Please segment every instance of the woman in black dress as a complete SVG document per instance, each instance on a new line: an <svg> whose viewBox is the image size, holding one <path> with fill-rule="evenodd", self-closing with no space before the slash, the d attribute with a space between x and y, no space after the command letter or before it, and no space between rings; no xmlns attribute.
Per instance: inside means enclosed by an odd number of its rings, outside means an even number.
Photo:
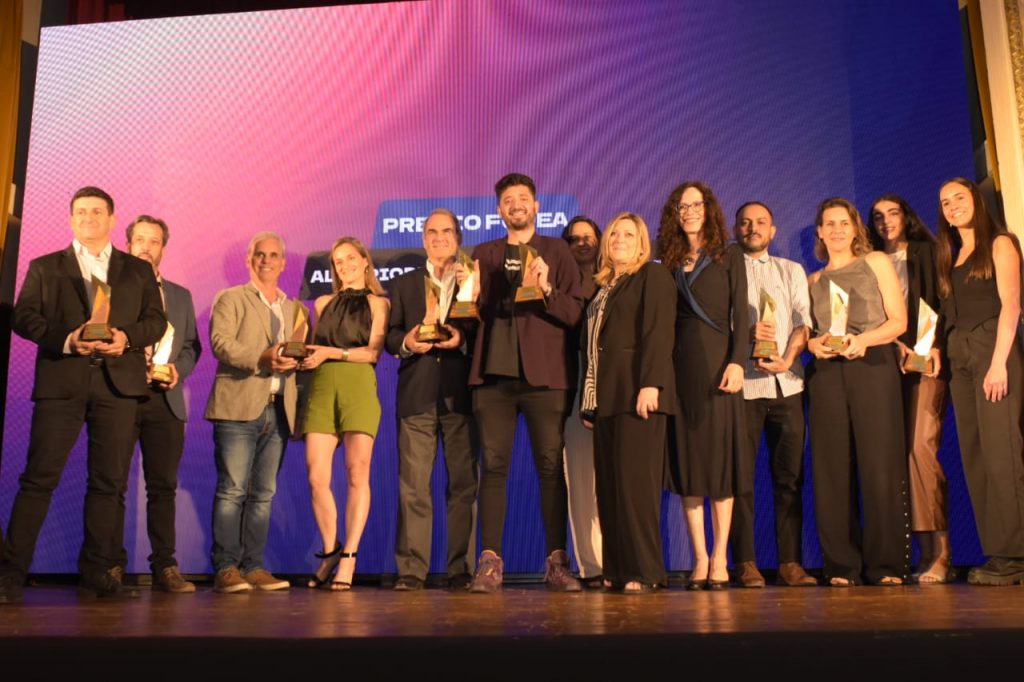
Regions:
<svg viewBox="0 0 1024 682"><path fill-rule="evenodd" d="M897 272L907 308L907 330L896 342L901 361L904 422L909 468L909 484L911 507L911 527L920 548L918 568L913 577L921 584L942 584L953 577L948 531L947 496L946 478L938 458L948 394L948 368L944 368L940 350L941 335L936 334L929 352L930 366L923 372L905 370L903 362L914 349L919 333L918 319L922 301L937 313L939 306L935 252L935 238L908 203L897 194L885 194L876 199L871 208L871 240L874 247L888 255Z"/></svg>
<svg viewBox="0 0 1024 682"><path fill-rule="evenodd" d="M967 582L982 585L1009 585L1024 582L1024 445L1021 431L1024 391L1024 357L1019 340L1021 256L1017 240L990 214L976 184L959 177L944 184L939 191L940 210L938 252L939 292L944 301L943 311L946 318L947 346L952 373L950 384L963 466L983 552L991 558L982 566L971 569Z"/></svg>
<svg viewBox="0 0 1024 682"><path fill-rule="evenodd" d="M740 463L745 424L742 394L748 330L747 282L742 252L736 244L729 244L722 210L712 191L703 183L690 181L675 188L663 208L657 244L661 260L674 276L678 288L674 356L676 382L684 424L674 437L675 452L670 462L673 489L681 494L695 561L688 589L725 589L728 585L727 550L736 480L745 480L735 474ZM714 540L710 558L705 539L704 499L710 497Z"/></svg>
<svg viewBox="0 0 1024 682"><path fill-rule="evenodd" d="M675 410L675 393L671 360L675 292L671 275L659 264L650 262L651 249L647 226L637 214L621 213L608 224L602 246L596 281L599 287L588 309L583 331L584 366L582 374L581 413L585 425L594 429L594 465L599 516L604 535L602 561L605 579L626 594L647 593L666 582L660 527L660 515L668 423Z"/></svg>

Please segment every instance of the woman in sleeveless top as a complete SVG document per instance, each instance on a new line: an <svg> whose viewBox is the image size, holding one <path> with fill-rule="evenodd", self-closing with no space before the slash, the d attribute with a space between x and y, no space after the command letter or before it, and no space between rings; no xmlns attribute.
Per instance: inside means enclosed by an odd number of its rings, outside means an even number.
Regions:
<svg viewBox="0 0 1024 682"><path fill-rule="evenodd" d="M943 299L947 345L952 374L950 384L963 466L982 549L990 560L968 572L968 583L984 585L1009 585L1024 582L1024 443L1021 426L1024 392L1024 360L1019 339L1021 256L1017 240L990 214L976 184L959 177L944 184L939 191L940 212L938 249L939 293Z"/></svg>
<svg viewBox="0 0 1024 682"><path fill-rule="evenodd" d="M699 182L686 182L674 189L663 208L657 248L664 264L674 276L678 292L673 360L683 424L669 440L672 447L669 462L671 488L682 495L688 532L695 559L687 589L725 589L728 585L727 551L734 495L737 481L753 480L752 476L737 476L736 467L742 465L745 424L742 390L748 345L745 339L749 328L746 272L741 249L729 242L720 205L709 187ZM714 542L710 557L705 542L704 499L710 497Z"/></svg>
<svg viewBox="0 0 1024 682"><path fill-rule="evenodd" d="M886 252L896 269L907 308L907 331L895 342L899 350L906 447L908 453L911 527L920 549L918 569L913 576L919 584L939 584L947 582L953 577L948 531L947 494L946 477L938 458L947 401L949 372L941 356L942 334L935 333L930 349L921 349L931 362L924 372L907 370L904 363L918 341L921 302L925 303L937 314L940 310L935 255L935 238L904 199L894 194L886 194L876 199L871 208L872 242L875 248Z"/></svg>
<svg viewBox="0 0 1024 682"><path fill-rule="evenodd" d="M370 502L370 463L381 411L377 393L375 366L384 345L389 305L376 278L370 256L361 242L351 237L342 237L335 242L331 250L334 295L320 296L314 303L318 319L310 354L301 364L302 369L315 371L310 389L303 431L305 435L307 468L314 515L323 541L323 552L316 554L322 560L308 586L336 590L350 590L358 546L368 517ZM334 452L342 441L344 445L347 482L344 543L337 540L337 507L331 487Z"/></svg>
<svg viewBox="0 0 1024 682"><path fill-rule="evenodd" d="M593 434L584 428L579 418L579 395L573 402L573 411L566 422L564 432L565 445L563 455L568 501L570 529L582 585L591 588L601 588L604 584L602 569L602 533L598 513L595 485ZM561 236L568 242L570 250L579 267L585 311L598 289L594 279L601 242L601 230L591 218L580 215L570 219ZM570 367L578 368L580 327L576 326L566 343ZM570 376L578 374L575 368Z"/></svg>
<svg viewBox="0 0 1024 682"><path fill-rule="evenodd" d="M906 330L906 311L895 267L885 254L872 251L867 232L855 207L843 198L823 200L817 211L817 256L827 264L808 278L815 330L807 346L814 357L807 371L809 419L817 527L824 557L825 577L833 587L847 587L865 580L874 585L899 585L908 579L910 552L905 452L897 354L893 342ZM833 336L842 341L833 348L829 344Z"/></svg>

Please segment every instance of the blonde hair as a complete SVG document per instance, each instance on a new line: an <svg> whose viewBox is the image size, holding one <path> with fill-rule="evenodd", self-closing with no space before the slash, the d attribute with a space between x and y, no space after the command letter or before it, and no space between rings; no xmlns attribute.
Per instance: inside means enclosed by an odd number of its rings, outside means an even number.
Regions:
<svg viewBox="0 0 1024 682"><path fill-rule="evenodd" d="M609 285L615 276L614 268L610 256L611 231L618 222L625 220L631 220L636 225L639 242L639 247L633 261L624 268L623 274L632 274L636 272L650 260L652 252L648 227L643 219L638 214L623 211L610 220L605 228L601 241L597 272L594 277L595 282L600 286Z"/></svg>
<svg viewBox="0 0 1024 682"><path fill-rule="evenodd" d="M382 296L386 293L377 278L371 256L361 241L354 237L344 236L337 239L332 246L329 253L331 262L332 278L332 288L334 292L340 291L342 284L334 264L333 255L340 246L347 244L353 247L367 262L367 268L364 274L364 286L376 295Z"/></svg>

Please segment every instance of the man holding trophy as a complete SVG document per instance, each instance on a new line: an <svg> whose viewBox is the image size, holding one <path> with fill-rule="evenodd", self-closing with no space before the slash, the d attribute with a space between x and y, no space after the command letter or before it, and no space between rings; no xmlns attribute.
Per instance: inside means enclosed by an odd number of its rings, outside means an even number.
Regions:
<svg viewBox="0 0 1024 682"><path fill-rule="evenodd" d="M140 403L136 419L136 432L140 447L147 495L147 529L151 547L150 561L153 590L171 593L195 592L195 585L182 577L175 558L175 533L177 474L183 451L187 410L182 384L191 373L201 353L192 298L189 290L161 276L159 268L169 236L168 227L163 220L142 214L127 227L128 253L150 263L159 283L168 322L164 335L157 343L146 347L149 385L147 398ZM123 538L124 500L122 495L120 517ZM123 549L121 566L125 565L127 557Z"/></svg>
<svg viewBox="0 0 1024 682"><path fill-rule="evenodd" d="M499 212L507 228L507 237L480 244L473 253L481 280L476 284L481 324L475 340L469 383L474 386L473 409L481 436L482 464L479 500L482 551L471 586L471 592L494 593L502 587L503 565L501 557L509 469L518 414L525 415L538 477L547 554L545 584L556 591L580 591L580 582L570 574L566 551L567 497L562 461L564 420L569 411L568 396L576 380L567 364L566 344L570 329L578 324L583 309L578 267L564 240L537 235L535 223L539 205L533 180L522 174L508 174L495 184ZM468 269L460 265L460 280Z"/></svg>
<svg viewBox="0 0 1024 682"><path fill-rule="evenodd" d="M432 211L423 227L423 242L427 258L426 265L396 278L391 289L391 312L385 348L399 358L397 402L399 459L399 507L395 553L398 575L394 590L409 591L422 589L429 570L433 513L430 483L440 437L443 446L448 478L447 513L448 538L447 571L449 588L465 589L470 582L468 556L477 481L476 447L468 382L469 358L464 332L452 318L476 318L476 307L472 297L475 275L472 264L461 250L461 230L456 216L445 208ZM460 260L467 268L466 279L461 287L456 286L455 261Z"/></svg>
<svg viewBox="0 0 1024 682"><path fill-rule="evenodd" d="M30 264L14 309L13 330L38 346L32 397L34 406L26 464L10 518L0 570L0 604L20 602L39 532L69 455L84 425L88 424L87 489L84 510L84 538L78 562L81 576L80 590L84 595L115 598L138 595L122 588L117 568L121 546L119 504L134 443L134 430L137 402L147 394L145 347L159 341L167 324L153 270L147 263L113 248L109 236L115 222L113 198L98 187L83 187L71 199L70 225L75 238L67 249L36 258Z"/></svg>
<svg viewBox="0 0 1024 682"><path fill-rule="evenodd" d="M744 253L751 320L757 320L750 328L751 358L746 363L743 390L748 437L743 451L748 463L736 469L750 479L738 489L750 491L736 496L730 538L733 560L739 571L738 580L743 587L762 588L767 583L758 569L754 543L754 478L756 461L763 432L768 447L774 496L776 542L778 554L778 584L785 586L813 586L817 581L803 569L801 562L802 532L802 495L805 419L803 407L803 366L799 358L806 345L811 324L810 304L805 271L799 263L767 253L776 233L771 210L762 202L748 202L737 210L734 234Z"/></svg>

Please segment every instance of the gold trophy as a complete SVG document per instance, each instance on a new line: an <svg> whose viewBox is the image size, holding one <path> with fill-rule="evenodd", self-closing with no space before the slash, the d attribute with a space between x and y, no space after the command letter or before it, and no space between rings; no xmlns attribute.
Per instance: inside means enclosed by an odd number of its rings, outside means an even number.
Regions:
<svg viewBox="0 0 1024 682"><path fill-rule="evenodd" d="M440 315L440 286L429 276L424 276L425 294L425 315L417 333L417 341L425 343L435 343L450 338L451 334L439 321Z"/></svg>
<svg viewBox="0 0 1024 682"><path fill-rule="evenodd" d="M931 372L933 368L932 358L929 354L933 344L937 326L938 314L922 299L919 303L917 334L917 340L912 350L904 360L903 369L908 372L915 372L924 373Z"/></svg>
<svg viewBox="0 0 1024 682"><path fill-rule="evenodd" d="M454 319L479 319L479 310L473 298L473 293L476 281L480 274L475 271L473 260L465 252L460 249L457 254L457 260L468 274L460 286L448 317Z"/></svg>
<svg viewBox="0 0 1024 682"><path fill-rule="evenodd" d="M773 298L762 288L760 290L760 321L774 324L777 304ZM778 343L774 340L761 340L759 339L754 342L752 357L756 359L760 358L769 359L778 355Z"/></svg>
<svg viewBox="0 0 1024 682"><path fill-rule="evenodd" d="M113 341L113 334L108 322L110 311L110 303L112 292L110 285L93 275L91 281L94 294L94 299L91 317L84 326L80 335L80 340L86 342L102 342L109 343Z"/></svg>
<svg viewBox="0 0 1024 682"><path fill-rule="evenodd" d="M537 276L530 272L530 265L538 256L537 249L521 242L519 246L522 277L521 285L516 289L514 300L516 304L528 304L539 301L546 307L546 299L539 285Z"/></svg>
<svg viewBox="0 0 1024 682"><path fill-rule="evenodd" d="M289 338L283 345L280 356L299 360L306 358L309 354L305 341L308 330L308 318L306 309L296 301L294 308L294 314L291 334Z"/></svg>
<svg viewBox="0 0 1024 682"><path fill-rule="evenodd" d="M847 330L849 299L849 294L831 280L829 286L829 296L831 304L831 321L829 330L830 336L825 345L831 352L840 353L846 349L845 337Z"/></svg>
<svg viewBox="0 0 1024 682"><path fill-rule="evenodd" d="M157 344L154 345L150 371L151 383L170 384L173 378L169 365L169 361L174 337L174 327L168 322L164 334Z"/></svg>

